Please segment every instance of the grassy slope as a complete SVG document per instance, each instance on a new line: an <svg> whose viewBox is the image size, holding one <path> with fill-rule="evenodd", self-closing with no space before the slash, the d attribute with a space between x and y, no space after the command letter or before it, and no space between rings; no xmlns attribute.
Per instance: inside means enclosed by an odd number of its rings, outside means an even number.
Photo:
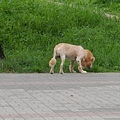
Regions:
<svg viewBox="0 0 120 120"><path fill-rule="evenodd" d="M49 1L43 0L40 1L36 0L20 0L10 0L4 0L0 2L0 42L2 43L4 51L6 56L6 60L0 61L0 71L3 72L49 72L48 62L52 56L53 52L53 48L56 44L60 42L64 42L81 45L85 48L90 49L93 53L95 55L96 59L92 72L105 72L120 71L120 54L119 50L120 46L120 3L116 2L106 3L102 4L96 1L98 0L85 0L83 3L82 0L77 0L73 2L72 0L47 0ZM64 72L68 72L68 67L69 61L67 60L65 64ZM105 13L114 16L112 19L105 16ZM56 69L57 73L59 68L59 64L57 64ZM118 19L115 18L117 15Z"/></svg>

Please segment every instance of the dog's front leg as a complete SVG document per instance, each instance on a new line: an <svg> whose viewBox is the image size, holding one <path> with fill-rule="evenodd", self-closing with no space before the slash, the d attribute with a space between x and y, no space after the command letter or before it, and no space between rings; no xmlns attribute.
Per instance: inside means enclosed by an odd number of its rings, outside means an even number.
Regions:
<svg viewBox="0 0 120 120"><path fill-rule="evenodd" d="M82 65L81 67L79 64L78 69L81 73L88 73L82 69Z"/></svg>
<svg viewBox="0 0 120 120"><path fill-rule="evenodd" d="M82 73L88 73L82 69L81 60L81 58L80 60L78 56L76 59L76 60L78 64L78 70Z"/></svg>
<svg viewBox="0 0 120 120"><path fill-rule="evenodd" d="M74 69L74 63L75 61L74 60L70 60L69 71L72 73L76 73L76 71Z"/></svg>

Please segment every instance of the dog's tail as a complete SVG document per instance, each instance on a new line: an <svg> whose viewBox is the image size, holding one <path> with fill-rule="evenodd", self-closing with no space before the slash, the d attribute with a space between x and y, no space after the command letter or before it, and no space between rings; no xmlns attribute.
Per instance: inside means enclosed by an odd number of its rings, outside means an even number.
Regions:
<svg viewBox="0 0 120 120"><path fill-rule="evenodd" d="M56 64L56 60L57 59L53 58L49 61L49 66L52 67L54 67Z"/></svg>
<svg viewBox="0 0 120 120"><path fill-rule="evenodd" d="M56 50L54 49L53 59L52 57L50 61L49 60L49 65L50 67L54 67L56 64Z"/></svg>

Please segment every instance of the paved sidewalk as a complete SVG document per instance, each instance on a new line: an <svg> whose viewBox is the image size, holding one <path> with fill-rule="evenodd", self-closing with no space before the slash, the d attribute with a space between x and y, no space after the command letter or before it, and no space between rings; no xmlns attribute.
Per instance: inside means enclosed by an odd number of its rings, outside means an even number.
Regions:
<svg viewBox="0 0 120 120"><path fill-rule="evenodd" d="M0 120L120 120L120 73L93 73L83 74L79 73L59 74L49 74L43 73L45 74L0 74Z"/></svg>

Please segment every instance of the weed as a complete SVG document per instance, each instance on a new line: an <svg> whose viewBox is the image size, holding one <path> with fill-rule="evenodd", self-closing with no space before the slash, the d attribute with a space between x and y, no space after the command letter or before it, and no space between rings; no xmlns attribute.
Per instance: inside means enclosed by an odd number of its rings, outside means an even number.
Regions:
<svg viewBox="0 0 120 120"><path fill-rule="evenodd" d="M92 51L96 59L95 64L94 62L93 69L89 72L111 72L115 71L120 72L120 54L119 50L120 46L120 22L119 5L117 1L111 0L111 4L106 0L101 0L101 2L98 0L78 0L74 1L70 0L40 0L42 1L34 0L0 0L0 43L2 44L4 52L7 60L0 60L0 72L16 72L20 73L25 72L49 72L49 68L48 63L51 58L53 54L53 49L56 44L61 42L65 42L78 45L82 45L83 47ZM64 71L68 72L69 59L65 63ZM60 61L58 61L56 67L55 71L59 72L59 65ZM113 15L118 17L109 17L105 15Z"/></svg>

